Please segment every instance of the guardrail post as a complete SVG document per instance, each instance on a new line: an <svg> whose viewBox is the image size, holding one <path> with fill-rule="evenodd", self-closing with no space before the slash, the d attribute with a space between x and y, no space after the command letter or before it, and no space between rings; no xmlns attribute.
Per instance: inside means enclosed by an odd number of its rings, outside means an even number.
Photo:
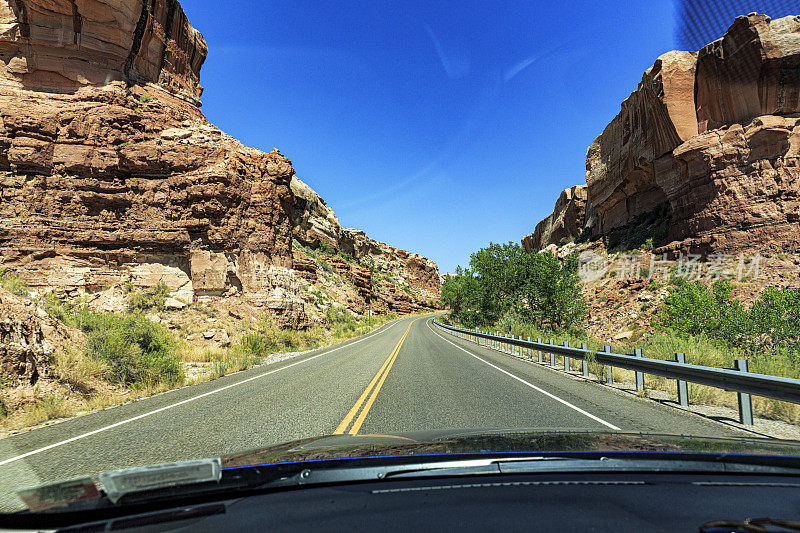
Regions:
<svg viewBox="0 0 800 533"><path fill-rule="evenodd" d="M587 356L585 353L582 362L582 370L583 376L588 378L589 376L589 366ZM589 348L587 343L582 343L581 345L581 349L585 351Z"/></svg>
<svg viewBox="0 0 800 533"><path fill-rule="evenodd" d="M688 396L688 385L686 381L682 380L677 380L677 384L678 402L680 406L684 407L688 407L689 403ZM676 362L685 364L686 362L685 353L676 353L675 358Z"/></svg>
<svg viewBox="0 0 800 533"><path fill-rule="evenodd" d="M644 390L644 373L636 370L635 374L636 390ZM634 351L634 357L643 357L642 350L637 347Z"/></svg>
<svg viewBox="0 0 800 533"><path fill-rule="evenodd" d="M613 368L609 365L605 365L605 371L606 375L605 376L606 384L611 385L613 384ZM611 346L605 345L603 350L606 354L611 352Z"/></svg>
<svg viewBox="0 0 800 533"><path fill-rule="evenodd" d="M532 357L532 351L530 347L528 347L526 351L528 358L531 359ZM528 343L529 342L531 342L531 338L529 335L527 338Z"/></svg>
<svg viewBox="0 0 800 533"><path fill-rule="evenodd" d="M553 367L557 366L556 365L555 354L551 351L550 353L549 351L550 361L550 365ZM554 340L550 339L548 342L549 345L554 345Z"/></svg>
<svg viewBox="0 0 800 533"><path fill-rule="evenodd" d="M738 400L740 422L745 425L753 425L754 421L753 420L752 401L749 393L745 393L737 392ZM747 360L741 359L737 359L735 362L735 369L741 372L748 372L748 364Z"/></svg>
<svg viewBox="0 0 800 533"><path fill-rule="evenodd" d="M538 357L538 362L541 363L543 362L543 355L541 350L537 350L537 355L538 353L537 359ZM542 339L541 338L537 338L537 343L541 344L542 343Z"/></svg>
<svg viewBox="0 0 800 533"><path fill-rule="evenodd" d="M566 354L563 358L563 363L564 369L565 371L569 371L571 370L570 359ZM564 346L565 348L569 348L569 341L564 341Z"/></svg>

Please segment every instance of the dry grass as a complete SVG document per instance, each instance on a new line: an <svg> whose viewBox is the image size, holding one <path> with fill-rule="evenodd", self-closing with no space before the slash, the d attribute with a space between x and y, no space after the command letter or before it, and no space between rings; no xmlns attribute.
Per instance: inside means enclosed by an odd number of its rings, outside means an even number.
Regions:
<svg viewBox="0 0 800 533"><path fill-rule="evenodd" d="M686 353L686 363L721 368L733 368L735 359L748 359L745 355L703 337L682 337L665 333L657 333L646 338L610 344L613 353L632 354L634 348L642 348L645 357L674 361L675 353ZM540 331L526 324L513 324L507 333L517 336L530 337L534 340L541 337L545 343L551 339L561 346L567 340L573 348L586 341L590 350L602 350L605 344L599 340L569 333L552 333ZM756 373L796 378L800 378L800 368L790 357L780 354L766 354L757 358L749 358L749 370ZM753 397L754 414L763 418L779 420L795 424L800 424L800 405L762 397ZM689 400L691 404L706 405L717 405L738 409L738 402L736 393L708 386L689 383ZM645 374L645 389L667 392L671 398L677 400L677 390L676 381L662 377ZM618 368L612 368L614 382L635 382L635 372ZM605 382L605 365L590 360L590 370L599 382ZM573 359L571 368L576 371L581 370L581 361ZM557 368L563 368L562 358L557 356ZM549 363L549 355L545 354L543 360Z"/></svg>
<svg viewBox="0 0 800 533"><path fill-rule="evenodd" d="M60 351L55 353L51 361L54 373L57 379L69 385L75 390L83 394L89 394L93 391L103 387L103 376L108 366L96 359L87 356L84 352L73 349Z"/></svg>

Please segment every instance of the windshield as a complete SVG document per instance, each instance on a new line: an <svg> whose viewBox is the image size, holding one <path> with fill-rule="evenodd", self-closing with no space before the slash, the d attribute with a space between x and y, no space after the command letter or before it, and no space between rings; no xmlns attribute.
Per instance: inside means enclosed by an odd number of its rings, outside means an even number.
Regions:
<svg viewBox="0 0 800 533"><path fill-rule="evenodd" d="M619 452L800 457L800 386L800 8L783 2L650 1L632 8L627 2L371 3L120 0L95 1L0 1L0 481L1 513L70 500L35 488L69 480L83 498L108 493L116 470L187 461L210 479L249 465L342 458L475 453Z"/></svg>

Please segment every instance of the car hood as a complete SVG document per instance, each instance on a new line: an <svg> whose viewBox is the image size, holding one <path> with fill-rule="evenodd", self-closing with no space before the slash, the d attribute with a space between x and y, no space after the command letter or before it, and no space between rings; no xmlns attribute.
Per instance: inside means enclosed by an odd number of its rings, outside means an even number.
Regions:
<svg viewBox="0 0 800 533"><path fill-rule="evenodd" d="M529 429L516 429L470 430L460 429L379 434L337 435L304 439L222 457L222 469L252 465L353 458L423 455L496 453L601 452L698 453L800 456L800 442L761 438L719 438L676 435L596 431L591 430Z"/></svg>

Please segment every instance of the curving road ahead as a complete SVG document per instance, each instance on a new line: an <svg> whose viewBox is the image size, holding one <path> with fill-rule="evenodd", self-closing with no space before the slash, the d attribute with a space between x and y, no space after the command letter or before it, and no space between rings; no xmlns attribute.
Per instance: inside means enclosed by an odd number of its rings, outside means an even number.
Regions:
<svg viewBox="0 0 800 533"><path fill-rule="evenodd" d="M0 440L0 509L7 510L22 508L15 495L16 489L120 468L196 458L218 456L302 438L340 433L365 435L408 431L463 428L507 428L596 429L726 436L735 435L734 430L709 420L574 378L557 371L462 341L436 328L429 316L403 318L385 325L370 335L282 361L111 409L57 423Z"/></svg>

